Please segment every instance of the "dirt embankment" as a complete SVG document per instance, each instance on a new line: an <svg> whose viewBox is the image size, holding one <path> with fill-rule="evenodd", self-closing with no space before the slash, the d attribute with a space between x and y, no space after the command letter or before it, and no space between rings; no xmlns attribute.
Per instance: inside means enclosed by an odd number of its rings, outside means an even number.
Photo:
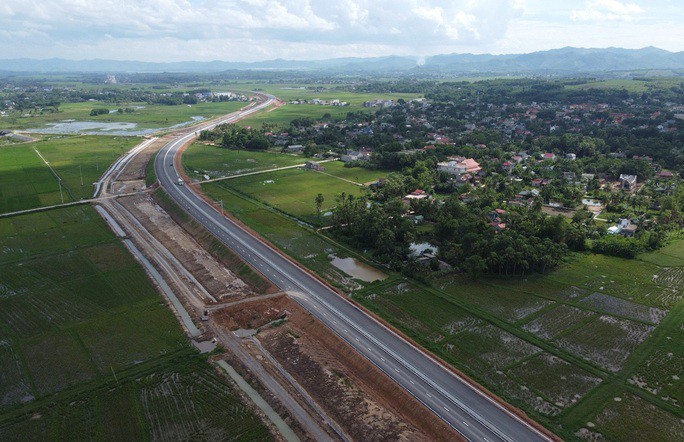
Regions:
<svg viewBox="0 0 684 442"><path fill-rule="evenodd" d="M285 316L286 321L261 328L255 337L261 345L306 391L321 408L354 440L459 440L459 435L377 368L359 354L290 298L284 296L234 306L217 311L214 317L229 329L255 329ZM250 346L253 352L259 346Z"/></svg>
<svg viewBox="0 0 684 442"><path fill-rule="evenodd" d="M206 251L184 230L147 194L121 198L118 201L135 216L157 240L163 244L186 268L210 294L220 301L232 301L241 299L255 294L251 287Z"/></svg>
<svg viewBox="0 0 684 442"><path fill-rule="evenodd" d="M123 171L118 177L118 181L124 181L145 180L149 163L157 152L175 137L168 135L167 136L161 137L152 142L144 149L140 152L136 154L134 158L128 163Z"/></svg>

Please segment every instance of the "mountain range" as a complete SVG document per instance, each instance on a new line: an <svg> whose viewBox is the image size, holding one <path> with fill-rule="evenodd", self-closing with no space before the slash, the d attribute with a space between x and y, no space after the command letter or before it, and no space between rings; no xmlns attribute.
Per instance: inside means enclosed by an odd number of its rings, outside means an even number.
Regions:
<svg viewBox="0 0 684 442"><path fill-rule="evenodd" d="M211 73L234 70L294 70L299 71L375 73L392 72L484 74L489 73L502 74L525 73L564 74L646 70L684 70L684 52L672 52L652 47L637 49L610 48L594 49L567 47L559 49L522 54L493 55L489 54L446 54L427 57L393 56L369 58L340 58L304 61L279 59L256 62L236 62L224 61L196 62L192 61L160 63L154 62L106 60L100 59L86 60L46 59L42 60L25 58L0 60L0 71L21 72L41 72L64 73L72 72L95 73L157 73L166 72Z"/></svg>

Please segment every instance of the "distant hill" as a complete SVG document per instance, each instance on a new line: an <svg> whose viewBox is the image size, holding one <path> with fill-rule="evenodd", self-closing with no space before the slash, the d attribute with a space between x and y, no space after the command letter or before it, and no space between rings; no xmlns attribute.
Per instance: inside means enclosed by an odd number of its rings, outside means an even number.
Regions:
<svg viewBox="0 0 684 442"><path fill-rule="evenodd" d="M230 62L226 61L157 63L137 61L93 60L78 60L52 59L40 60L23 58L0 61L0 71L21 72L42 72L65 73L69 72L100 73L138 72L143 73L155 73L168 72L205 73L233 70L287 70L333 72L411 72L486 73L536 73L565 74L618 71L684 69L684 52L672 52L652 47L637 49L607 48L602 49L565 48L522 54L494 55L490 54L446 54L427 57L419 62L419 57L395 56L368 58L339 58L324 60L301 61L280 59L256 62Z"/></svg>

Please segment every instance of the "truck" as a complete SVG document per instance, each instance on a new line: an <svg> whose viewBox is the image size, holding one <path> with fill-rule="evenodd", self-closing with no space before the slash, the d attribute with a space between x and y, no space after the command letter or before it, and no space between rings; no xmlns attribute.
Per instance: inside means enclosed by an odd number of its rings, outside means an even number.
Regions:
<svg viewBox="0 0 684 442"><path fill-rule="evenodd" d="M179 177L177 181L177 185L179 186L183 186L184 182L182 178Z"/></svg>

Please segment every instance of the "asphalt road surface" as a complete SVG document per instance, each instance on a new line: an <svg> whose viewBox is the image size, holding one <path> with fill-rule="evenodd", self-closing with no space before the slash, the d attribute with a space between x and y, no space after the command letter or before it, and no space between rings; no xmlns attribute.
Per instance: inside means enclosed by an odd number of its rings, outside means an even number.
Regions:
<svg viewBox="0 0 684 442"><path fill-rule="evenodd" d="M178 184L179 175L173 159L178 150L196 136L194 131L170 142L161 149L155 161L155 172L160 184L173 200L206 228L282 290L288 292L305 308L409 392L467 439L473 441L541 441L550 439L458 376L387 328L314 277L224 216L203 200L188 186ZM210 129L221 122L232 122L271 104L275 97L267 96L263 103L230 115L220 121L195 130Z"/></svg>

